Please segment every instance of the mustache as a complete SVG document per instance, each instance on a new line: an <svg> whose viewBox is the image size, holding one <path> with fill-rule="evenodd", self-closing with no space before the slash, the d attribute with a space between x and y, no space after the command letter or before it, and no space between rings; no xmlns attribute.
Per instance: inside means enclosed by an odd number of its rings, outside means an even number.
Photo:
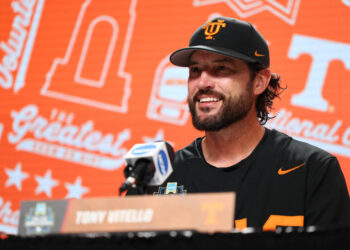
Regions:
<svg viewBox="0 0 350 250"><path fill-rule="evenodd" d="M223 100L225 99L225 96L221 93L217 91L210 89L206 89L202 90L202 89L200 90L195 94L193 98L193 102L194 102L199 99L198 98L199 96L205 94L209 95L213 95Z"/></svg>

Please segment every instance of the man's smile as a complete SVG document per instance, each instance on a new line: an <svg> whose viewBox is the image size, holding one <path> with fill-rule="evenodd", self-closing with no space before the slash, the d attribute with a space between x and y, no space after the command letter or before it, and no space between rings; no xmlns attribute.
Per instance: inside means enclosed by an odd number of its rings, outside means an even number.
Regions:
<svg viewBox="0 0 350 250"><path fill-rule="evenodd" d="M203 97L205 98L200 98L199 101L200 103L215 102L219 101L219 99L214 97Z"/></svg>
<svg viewBox="0 0 350 250"><path fill-rule="evenodd" d="M197 106L201 111L205 111L206 114L209 110L211 110L215 109L219 107L220 102L221 104L223 99L215 95L200 95L194 100L197 102Z"/></svg>

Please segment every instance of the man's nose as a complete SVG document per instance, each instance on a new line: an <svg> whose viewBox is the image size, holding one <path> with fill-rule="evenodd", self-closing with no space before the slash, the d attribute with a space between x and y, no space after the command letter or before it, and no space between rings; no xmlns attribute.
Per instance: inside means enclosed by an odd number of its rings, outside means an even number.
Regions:
<svg viewBox="0 0 350 250"><path fill-rule="evenodd" d="M215 82L212 76L206 71L202 71L199 80L198 85L199 89L211 89L215 87Z"/></svg>

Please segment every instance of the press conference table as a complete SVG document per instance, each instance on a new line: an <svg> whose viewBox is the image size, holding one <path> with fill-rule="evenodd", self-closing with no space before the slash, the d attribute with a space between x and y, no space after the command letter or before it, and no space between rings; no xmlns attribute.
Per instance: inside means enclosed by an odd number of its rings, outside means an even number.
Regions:
<svg viewBox="0 0 350 250"><path fill-rule="evenodd" d="M94 234L84 235L54 235L31 237L7 236L0 240L0 249L34 249L38 250L43 249L47 250L63 249L65 250L74 249L157 249L168 250L173 249L177 249L181 250L186 249L221 249L254 249L258 250L267 249L318 249L350 249L350 228L339 228L330 230L316 230L313 232L309 232L297 230L291 231L286 230L279 232L261 232L239 233L216 233L212 234L200 233L190 231L172 232L149 232L95 235Z"/></svg>

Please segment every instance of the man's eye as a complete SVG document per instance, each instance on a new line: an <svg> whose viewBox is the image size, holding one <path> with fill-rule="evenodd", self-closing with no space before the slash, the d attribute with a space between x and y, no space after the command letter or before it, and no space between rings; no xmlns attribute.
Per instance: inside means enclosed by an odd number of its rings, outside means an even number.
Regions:
<svg viewBox="0 0 350 250"><path fill-rule="evenodd" d="M232 74L236 72L233 68L223 65L218 65L220 66L215 67L215 72L219 74Z"/></svg>
<svg viewBox="0 0 350 250"><path fill-rule="evenodd" d="M190 72L197 73L195 72L200 72L200 71L199 67L191 67L190 70Z"/></svg>
<svg viewBox="0 0 350 250"><path fill-rule="evenodd" d="M194 78L200 76L201 72L201 69L198 67L190 67L189 72L189 76L190 78Z"/></svg>
<svg viewBox="0 0 350 250"><path fill-rule="evenodd" d="M217 70L222 71L230 70L229 69L229 68L223 65L221 65L217 67Z"/></svg>

